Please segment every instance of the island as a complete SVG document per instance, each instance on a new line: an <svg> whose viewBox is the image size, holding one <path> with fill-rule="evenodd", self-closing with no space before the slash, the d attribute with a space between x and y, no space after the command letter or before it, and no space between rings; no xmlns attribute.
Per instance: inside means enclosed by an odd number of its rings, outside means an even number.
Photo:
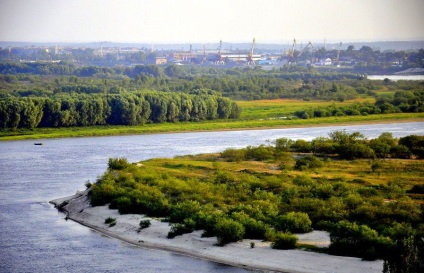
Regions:
<svg viewBox="0 0 424 273"><path fill-rule="evenodd" d="M396 139L386 132L376 139L368 140L359 133L349 134L343 131L335 131L324 137L317 138L312 141L279 139L269 145L251 146L241 149L230 148L218 154L206 154L153 159L130 164L125 158L109 158L108 170L94 183L87 183L87 189L72 196L51 201L60 210L66 212L66 217L106 235L138 246L163 250L238 267L279 272L381 272L391 270L405 261L418 269L422 260L422 245L423 232L421 200L424 194L421 176L424 169L422 149L423 137L413 135Z"/></svg>

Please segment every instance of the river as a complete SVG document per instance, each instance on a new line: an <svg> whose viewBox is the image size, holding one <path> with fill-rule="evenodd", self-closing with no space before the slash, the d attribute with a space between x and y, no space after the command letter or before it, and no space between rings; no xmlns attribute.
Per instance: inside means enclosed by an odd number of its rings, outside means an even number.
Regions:
<svg viewBox="0 0 424 273"><path fill-rule="evenodd" d="M0 272L42 272L46 273L67 272L163 272L183 273L198 272L250 272L241 269L161 251L140 248L109 238L71 221L66 221L63 214L58 212L48 201L57 198L73 194L78 190L82 190L87 180L93 181L105 171L109 157L125 157L132 162L155 157L172 157L176 155L205 153L221 151L228 147L240 147L263 144L281 137L310 140L319 136L327 136L329 132L344 129L348 132L359 131L369 138L377 137L383 132L392 132L395 137L399 137L412 134L424 135L424 122L408 123L280 129L219 132L185 133L105 137L50 139L36 140L44 145L36 146L32 140L0 142Z"/></svg>
<svg viewBox="0 0 424 273"><path fill-rule="evenodd" d="M406 80L423 81L424 79L424 75L369 75L366 77L370 80L383 80L387 78L388 79L394 81L402 80Z"/></svg>

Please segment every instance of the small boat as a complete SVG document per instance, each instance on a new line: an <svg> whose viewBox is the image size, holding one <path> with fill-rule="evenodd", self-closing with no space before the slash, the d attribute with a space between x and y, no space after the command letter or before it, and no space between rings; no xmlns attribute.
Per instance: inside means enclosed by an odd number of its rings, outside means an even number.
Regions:
<svg viewBox="0 0 424 273"><path fill-rule="evenodd" d="M34 143L34 145L43 145L43 143Z"/></svg>

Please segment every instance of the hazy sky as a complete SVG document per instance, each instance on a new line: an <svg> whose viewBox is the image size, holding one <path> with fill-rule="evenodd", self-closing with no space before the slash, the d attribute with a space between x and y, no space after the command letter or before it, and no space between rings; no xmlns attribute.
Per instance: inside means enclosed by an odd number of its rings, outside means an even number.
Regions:
<svg viewBox="0 0 424 273"><path fill-rule="evenodd" d="M330 42L353 41L424 40L424 0L208 0L61 0L0 0L0 41L57 42L93 42L97 41L158 43L162 42L181 43L198 42L217 42L221 39L226 42L250 42L254 36L258 43L271 42L282 42L286 43L295 37L299 41L316 41L321 42L325 39Z"/></svg>

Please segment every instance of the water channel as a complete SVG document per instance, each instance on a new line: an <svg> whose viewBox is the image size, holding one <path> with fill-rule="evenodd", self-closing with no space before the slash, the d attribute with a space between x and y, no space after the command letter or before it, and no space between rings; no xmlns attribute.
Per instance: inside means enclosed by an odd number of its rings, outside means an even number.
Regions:
<svg viewBox="0 0 424 273"><path fill-rule="evenodd" d="M394 137L399 137L412 134L424 135L424 122L408 123L344 126L217 132L186 133L105 137L51 139L36 140L44 145L34 145L34 141L8 141L0 142L0 272L149 272L194 272L249 272L245 270L161 251L140 248L109 238L71 221L64 220L64 214L58 212L48 201L57 198L73 194L78 190L82 190L87 180L93 181L106 170L108 157L124 157L133 162L155 157L172 157L176 155L205 153L221 151L229 147L240 147L263 144L281 137L310 140L319 136L327 136L329 132L344 129L348 132L359 131L369 138L377 137L383 132L392 132Z"/></svg>

